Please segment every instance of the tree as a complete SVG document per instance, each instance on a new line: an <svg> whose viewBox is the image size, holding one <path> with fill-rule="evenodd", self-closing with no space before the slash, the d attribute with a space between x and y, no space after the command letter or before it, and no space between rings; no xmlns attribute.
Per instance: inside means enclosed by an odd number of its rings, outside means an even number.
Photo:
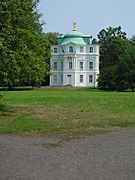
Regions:
<svg viewBox="0 0 135 180"><path fill-rule="evenodd" d="M47 32L49 33L44 33L44 36L46 40L47 40L49 45L51 46L52 45L57 45L58 43L57 36L58 38L59 34L58 32Z"/></svg>
<svg viewBox="0 0 135 180"><path fill-rule="evenodd" d="M134 92L135 86L135 69L134 69L130 70L130 71L128 75L128 79L129 87L131 88L132 92Z"/></svg>
<svg viewBox="0 0 135 180"><path fill-rule="evenodd" d="M109 89L115 89L113 80L115 68L119 63L122 55L123 56L125 52L126 54L126 50L128 46L128 44L129 44L127 40L122 39L119 37L109 37L101 46L100 63L100 73L98 81L99 82L99 86L102 87ZM106 82L105 86L104 87L104 82Z"/></svg>
<svg viewBox="0 0 135 180"><path fill-rule="evenodd" d="M133 91L134 91L135 85L135 36L133 36L130 40L126 39L126 33L121 31L121 27L119 26L114 28L110 27L106 29L102 29L99 33L98 35L100 46L100 74L98 80L99 87L102 88L117 90L122 91L129 88Z"/></svg>
<svg viewBox="0 0 135 180"><path fill-rule="evenodd" d="M100 45L100 73L99 77L98 82L99 87L109 89L115 89L114 82L113 83L114 72L116 67L120 60L120 55L121 55L125 52L126 46L128 46L127 40L126 37L126 33L121 31L121 27L119 26L114 28L110 27L105 30L106 29L103 29L99 32L98 37Z"/></svg>
<svg viewBox="0 0 135 180"><path fill-rule="evenodd" d="M128 74L128 79L129 89L130 87L132 91L134 91L135 85L135 47L131 42L130 48L128 50L127 55L125 61L127 61L128 65L130 70Z"/></svg>
<svg viewBox="0 0 135 180"><path fill-rule="evenodd" d="M96 38L93 38L92 40L92 44L98 44L98 42Z"/></svg>
<svg viewBox="0 0 135 180"><path fill-rule="evenodd" d="M116 27L112 28L114 27L109 27L105 29L102 29L97 36L99 40L100 43L105 41L107 38L114 37L118 37L122 39L126 39L126 33L121 31L121 26L117 26L119 27Z"/></svg>
<svg viewBox="0 0 135 180"><path fill-rule="evenodd" d="M50 55L50 51L47 47L47 41L43 38L42 29L42 25L40 22L40 15L37 11L37 7L39 0L4 0L0 0L0 14L1 18L0 23L0 41L2 45L0 48L0 65L1 63L0 72L0 79L1 85L11 88L17 85L25 85L23 84L35 85L41 83L48 71L48 66L46 62Z"/></svg>
<svg viewBox="0 0 135 180"><path fill-rule="evenodd" d="M130 39L130 41L135 48L135 35L131 37L133 38Z"/></svg>
<svg viewBox="0 0 135 180"><path fill-rule="evenodd" d="M114 72L114 78L113 78L115 89L121 91L128 89L129 85L128 80L128 75L130 71L130 70L126 61L122 61L124 60L122 58L121 61L118 63Z"/></svg>

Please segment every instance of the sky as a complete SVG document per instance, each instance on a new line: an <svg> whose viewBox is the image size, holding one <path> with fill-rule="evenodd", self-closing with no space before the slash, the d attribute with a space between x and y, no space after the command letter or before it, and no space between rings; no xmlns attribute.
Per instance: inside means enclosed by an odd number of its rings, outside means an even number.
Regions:
<svg viewBox="0 0 135 180"><path fill-rule="evenodd" d="M40 0L39 6L38 7L38 11L44 16L40 19L46 23L43 28L44 33L45 32L58 32L64 34L73 30L73 23L76 18L77 24L77 30L85 34L87 34L91 35L96 38L99 31L110 26L114 27L119 26L121 26L123 31L127 33L127 37L129 38L135 35L135 0L66 0Z"/></svg>

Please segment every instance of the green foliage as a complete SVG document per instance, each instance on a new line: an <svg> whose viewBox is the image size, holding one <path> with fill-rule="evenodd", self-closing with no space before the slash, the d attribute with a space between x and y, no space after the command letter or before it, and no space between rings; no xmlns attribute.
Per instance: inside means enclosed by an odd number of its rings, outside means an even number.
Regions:
<svg viewBox="0 0 135 180"><path fill-rule="evenodd" d="M98 44L98 42L96 38L93 38L92 40L92 44Z"/></svg>
<svg viewBox="0 0 135 180"><path fill-rule="evenodd" d="M133 45L135 48L135 35L131 37L133 38L130 39L130 41Z"/></svg>
<svg viewBox="0 0 135 180"><path fill-rule="evenodd" d="M130 70L130 71L128 75L128 80L129 86L132 90L134 93L135 83L135 69L134 69Z"/></svg>
<svg viewBox="0 0 135 180"><path fill-rule="evenodd" d="M99 87L101 87L109 89L115 89L113 80L114 78L114 72L117 65L120 61L120 56L123 56L123 54L125 51L128 44L127 40L124 40L119 37L110 37L105 40L105 41L101 43L100 55L100 73L98 81L99 83Z"/></svg>
<svg viewBox="0 0 135 180"><path fill-rule="evenodd" d="M4 1L0 0L0 14L1 18L0 23L0 42L2 43L2 47L0 49L0 61L1 65L0 70L0 81L1 85L6 86L10 88L18 85L22 85L29 84L34 85L41 82L47 73L48 69L46 61L49 55L50 57L50 52L47 48L47 42L42 37L42 29L41 24L39 19L40 17L36 9L37 8L38 0L12 0L8 1L8 0Z"/></svg>
<svg viewBox="0 0 135 180"><path fill-rule="evenodd" d="M128 66L130 70L129 69L128 76L128 80L129 88L133 89L131 90L134 91L135 85L135 45L134 47L133 43L128 51L126 58L125 62L126 60L128 65Z"/></svg>
<svg viewBox="0 0 135 180"><path fill-rule="evenodd" d="M114 80L115 89L120 90L118 91L122 91L128 89L128 74L130 70L126 62L122 59L118 64L116 67L115 71L114 72L114 76L113 80Z"/></svg>
<svg viewBox="0 0 135 180"><path fill-rule="evenodd" d="M114 90L114 84L112 80L113 80L114 68L114 66L112 65L106 65L108 66L105 65L103 66L102 66L100 70L100 74L98 80L99 87L105 89L109 89Z"/></svg>
<svg viewBox="0 0 135 180"><path fill-rule="evenodd" d="M110 27L105 30L100 31L98 35L99 40L100 44L100 73L99 77L98 82L100 88L110 89L123 91L124 90L128 88L134 89L133 88L135 83L134 78L134 73L133 69L135 68L134 64L135 62L135 50L133 42L129 41L126 37L126 33L121 31L121 27L120 26L115 28Z"/></svg>
<svg viewBox="0 0 135 180"><path fill-rule="evenodd" d="M126 39L126 33L121 31L121 26L117 26L119 27L116 27L112 28L114 27L109 27L105 29L102 29L97 36L99 40L100 43L105 41L107 38L114 37L118 37L122 39Z"/></svg>
<svg viewBox="0 0 135 180"><path fill-rule="evenodd" d="M44 36L46 40L47 40L49 45L57 45L58 43L57 37L59 36L59 33L53 32L47 32L49 33L44 33Z"/></svg>
<svg viewBox="0 0 135 180"><path fill-rule="evenodd" d="M121 90L121 91L129 88L133 90L131 91L134 91L135 85L135 47L129 42L128 41L128 46L126 46L125 51L121 56L120 54L120 61L117 65L115 70L114 75L115 89L120 90Z"/></svg>

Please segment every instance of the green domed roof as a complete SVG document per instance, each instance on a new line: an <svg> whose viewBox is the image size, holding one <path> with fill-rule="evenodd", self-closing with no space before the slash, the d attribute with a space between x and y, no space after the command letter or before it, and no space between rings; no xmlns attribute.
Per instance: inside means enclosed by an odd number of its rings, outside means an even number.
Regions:
<svg viewBox="0 0 135 180"><path fill-rule="evenodd" d="M83 39L84 38L65 38L61 44L61 45L72 44L85 45L86 45L86 44Z"/></svg>
<svg viewBox="0 0 135 180"><path fill-rule="evenodd" d="M83 35L83 33L77 31L74 31L70 32L64 35L64 38L81 38Z"/></svg>
<svg viewBox="0 0 135 180"><path fill-rule="evenodd" d="M73 31L68 33L63 36L63 42L62 40L61 45L70 44L70 43L82 45L86 45L85 40L84 42L83 35L84 37L83 33L79 32L75 30L73 30Z"/></svg>
<svg viewBox="0 0 135 180"><path fill-rule="evenodd" d="M66 34L59 37L59 42L57 42L61 45L72 44L81 45L85 45L89 44L89 42L88 38L91 38L87 36L82 33L77 31L77 24L75 21L73 24L73 31L70 32Z"/></svg>

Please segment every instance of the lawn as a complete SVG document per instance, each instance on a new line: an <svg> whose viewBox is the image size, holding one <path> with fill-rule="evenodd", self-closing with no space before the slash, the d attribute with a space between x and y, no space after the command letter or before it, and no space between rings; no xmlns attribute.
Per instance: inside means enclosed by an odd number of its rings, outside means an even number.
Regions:
<svg viewBox="0 0 135 180"><path fill-rule="evenodd" d="M1 91L0 93L3 97L0 101L0 133L10 133L49 134L54 134L64 136L71 137L83 135L87 135L100 133L105 132L116 129L119 127L129 127L135 125L135 93L129 92L122 92L100 91L102 90L84 88L80 89L65 89L49 88L43 89L28 90L18 91Z"/></svg>

